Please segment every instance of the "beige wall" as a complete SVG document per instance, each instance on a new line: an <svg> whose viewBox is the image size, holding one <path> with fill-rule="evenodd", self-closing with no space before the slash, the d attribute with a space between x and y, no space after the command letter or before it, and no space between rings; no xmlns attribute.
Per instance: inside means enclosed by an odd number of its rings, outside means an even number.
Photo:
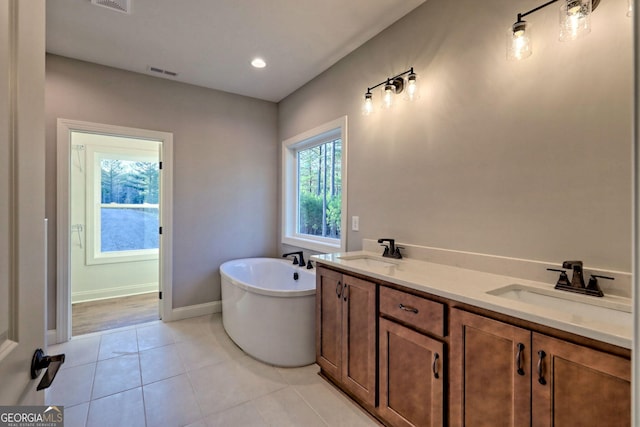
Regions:
<svg viewBox="0 0 640 427"><path fill-rule="evenodd" d="M172 132L174 144L173 304L175 308L220 300L219 265L226 260L244 257L274 255L276 247L278 146L277 141L277 106L272 103L51 55L47 55L46 66L46 213L51 225L49 233L49 272L48 328L55 328L56 252L55 248L56 198L56 119L61 118Z"/></svg>
<svg viewBox="0 0 640 427"><path fill-rule="evenodd" d="M592 31L585 39L561 44L558 40L558 14L555 4L526 18L535 25L534 55L517 64L506 60L505 33L523 7L509 0L430 0L279 104L279 137L280 141L347 113L349 121L349 163L348 216L360 215L360 232L348 231L348 249L360 249L361 238L392 237L402 242L435 247L552 262L581 258L589 267L631 272L631 230L632 20L625 16L627 0L604 0L593 14ZM366 88L414 65L422 97L413 104L401 103L389 113L361 116L361 104Z"/></svg>

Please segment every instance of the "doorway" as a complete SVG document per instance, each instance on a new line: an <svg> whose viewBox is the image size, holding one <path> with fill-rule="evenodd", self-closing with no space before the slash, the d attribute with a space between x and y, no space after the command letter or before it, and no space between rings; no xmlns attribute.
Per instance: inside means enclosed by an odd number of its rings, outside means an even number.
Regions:
<svg viewBox="0 0 640 427"><path fill-rule="evenodd" d="M58 122L58 290L57 342L64 342L74 335L119 327L164 318L164 308L170 293L163 292L169 282L170 248L170 210L171 188L169 176L172 135L168 133L65 120Z"/></svg>

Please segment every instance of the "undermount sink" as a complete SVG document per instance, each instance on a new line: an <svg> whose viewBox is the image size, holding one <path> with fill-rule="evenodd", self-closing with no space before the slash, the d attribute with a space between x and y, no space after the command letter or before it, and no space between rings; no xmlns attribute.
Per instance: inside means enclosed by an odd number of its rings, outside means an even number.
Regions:
<svg viewBox="0 0 640 427"><path fill-rule="evenodd" d="M368 255L360 255L338 256L338 258L344 261L348 261L350 265L355 265L369 268L374 267L383 267L387 268L392 267L399 265L399 261L389 259L389 260L379 257Z"/></svg>
<svg viewBox="0 0 640 427"><path fill-rule="evenodd" d="M622 327L630 327L633 323L631 302L625 298L612 296L598 297L574 294L564 291L552 289L546 289L516 284L513 284L487 292L487 294L542 307L571 314L574 322L600 322Z"/></svg>

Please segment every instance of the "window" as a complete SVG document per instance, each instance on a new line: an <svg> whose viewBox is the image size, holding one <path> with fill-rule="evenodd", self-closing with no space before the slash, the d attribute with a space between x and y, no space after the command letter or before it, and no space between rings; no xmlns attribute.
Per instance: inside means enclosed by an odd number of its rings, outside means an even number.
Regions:
<svg viewBox="0 0 640 427"><path fill-rule="evenodd" d="M86 260L87 264L97 264L158 259L159 239L159 175L158 142L128 139L128 146L87 144L86 205L87 233L87 243Z"/></svg>
<svg viewBox="0 0 640 427"><path fill-rule="evenodd" d="M346 249L346 231L343 226L346 222L346 116L323 125L283 142L283 231L282 242L299 247L324 252Z"/></svg>

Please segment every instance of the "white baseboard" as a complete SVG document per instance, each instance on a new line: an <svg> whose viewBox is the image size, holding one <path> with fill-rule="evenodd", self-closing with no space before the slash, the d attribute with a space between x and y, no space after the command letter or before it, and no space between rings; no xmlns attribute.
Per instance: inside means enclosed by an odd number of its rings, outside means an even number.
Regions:
<svg viewBox="0 0 640 427"><path fill-rule="evenodd" d="M153 292L158 292L158 282L154 283L148 283L133 285L84 291L72 292L72 304L83 302L93 301L111 298L129 296Z"/></svg>
<svg viewBox="0 0 640 427"><path fill-rule="evenodd" d="M163 321L174 321L217 313L222 311L222 301L215 301L208 303L200 304L172 309L170 313L164 313Z"/></svg>

